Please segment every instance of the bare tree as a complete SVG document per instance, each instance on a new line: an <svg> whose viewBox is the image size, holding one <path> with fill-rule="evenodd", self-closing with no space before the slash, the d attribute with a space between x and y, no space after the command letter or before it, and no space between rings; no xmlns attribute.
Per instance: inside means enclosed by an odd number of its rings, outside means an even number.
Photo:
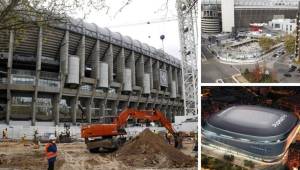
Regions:
<svg viewBox="0 0 300 170"><path fill-rule="evenodd" d="M67 16L71 14L75 11L79 11L84 19L92 10L103 11L108 12L110 8L107 4L107 0L0 0L0 30L15 29L27 28L33 25L33 23L38 24L46 24L50 22L62 22L67 21L68 17ZM121 12L126 6L130 4L132 0L126 0L126 2L122 4L118 12Z"/></svg>

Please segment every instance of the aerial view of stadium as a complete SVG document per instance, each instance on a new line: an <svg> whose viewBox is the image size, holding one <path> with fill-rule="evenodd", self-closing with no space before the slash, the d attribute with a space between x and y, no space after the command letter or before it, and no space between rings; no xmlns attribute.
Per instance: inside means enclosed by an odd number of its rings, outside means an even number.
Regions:
<svg viewBox="0 0 300 170"><path fill-rule="evenodd" d="M298 164L290 163L293 159L294 155L299 155L300 149L296 153L292 152L299 146L299 132L300 128L298 103L291 102L299 99L300 89L296 87L204 87L202 90L202 118L201 122L202 126L201 130L202 148L202 165L205 166L206 160L214 158L222 160L231 160L232 166L237 166L247 168L269 169L276 168L281 168L291 166L299 167L299 160Z"/></svg>

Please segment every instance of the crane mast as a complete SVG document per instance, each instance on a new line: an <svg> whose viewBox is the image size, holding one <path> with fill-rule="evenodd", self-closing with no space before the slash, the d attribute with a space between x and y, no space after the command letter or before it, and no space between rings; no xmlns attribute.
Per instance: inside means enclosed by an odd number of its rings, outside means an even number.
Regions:
<svg viewBox="0 0 300 170"><path fill-rule="evenodd" d="M197 63L197 31L197 0L176 0L176 4L178 19L179 28L180 42L181 57L182 67L183 89L184 109L185 116L190 115L198 115L197 109L198 99L197 95L198 89Z"/></svg>

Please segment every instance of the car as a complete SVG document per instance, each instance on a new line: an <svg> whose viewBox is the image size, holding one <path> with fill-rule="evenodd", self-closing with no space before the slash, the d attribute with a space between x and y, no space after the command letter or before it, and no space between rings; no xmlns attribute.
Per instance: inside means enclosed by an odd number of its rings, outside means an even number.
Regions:
<svg viewBox="0 0 300 170"><path fill-rule="evenodd" d="M272 57L277 57L279 55L275 53L275 55L274 53Z"/></svg>
<svg viewBox="0 0 300 170"><path fill-rule="evenodd" d="M291 77L291 74L287 73L285 73L284 76L287 77Z"/></svg>
<svg viewBox="0 0 300 170"><path fill-rule="evenodd" d="M289 72L294 72L297 68L297 67L292 65L288 71Z"/></svg>

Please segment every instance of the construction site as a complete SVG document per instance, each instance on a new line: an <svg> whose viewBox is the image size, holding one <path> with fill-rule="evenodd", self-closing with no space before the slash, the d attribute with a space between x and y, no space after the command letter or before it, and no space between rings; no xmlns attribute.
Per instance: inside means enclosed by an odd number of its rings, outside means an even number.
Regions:
<svg viewBox="0 0 300 170"><path fill-rule="evenodd" d="M162 48L155 47L97 24L87 22L83 19L67 16L61 20L60 16L54 15L55 21L39 22L40 18L45 17L40 8L33 12L35 2L28 1L29 8L25 8L24 2L17 0L0 0L0 128L1 132L0 147L0 169L28 170L49 169L63 170L68 169L80 170L87 169L124 170L141 169L180 169L193 170L198 168L198 114L197 95L198 91L197 66L197 0L178 0L172 4L177 16L173 20L178 22L178 28L179 56L172 56L164 50L164 35L157 37L162 43ZM46 10L47 15L53 11ZM159 23L168 22L162 19ZM25 17L23 12L30 15ZM18 25L21 20L23 25ZM16 11L21 14L15 15Z"/></svg>

